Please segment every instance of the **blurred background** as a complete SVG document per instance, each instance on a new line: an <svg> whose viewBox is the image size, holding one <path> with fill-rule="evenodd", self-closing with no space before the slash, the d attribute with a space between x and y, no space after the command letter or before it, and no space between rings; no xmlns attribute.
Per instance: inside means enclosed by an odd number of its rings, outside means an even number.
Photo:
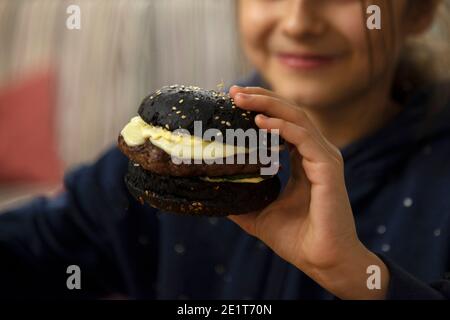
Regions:
<svg viewBox="0 0 450 320"><path fill-rule="evenodd" d="M146 94L164 85L177 83L195 85L215 90L222 81L227 85L249 73L250 69L240 49L235 16L234 0L38 0L0 0L0 210L36 195L57 191L61 184L63 172L82 163L93 161L109 146L114 143L121 128L136 112L140 102ZM70 14L65 11L71 5L78 5L81 11L81 29L70 30L65 26Z"/></svg>

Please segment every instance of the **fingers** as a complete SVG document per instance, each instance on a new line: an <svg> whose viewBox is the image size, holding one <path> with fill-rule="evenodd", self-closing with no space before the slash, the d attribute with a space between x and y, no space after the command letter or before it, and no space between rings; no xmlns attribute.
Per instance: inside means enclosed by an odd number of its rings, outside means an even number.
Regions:
<svg viewBox="0 0 450 320"><path fill-rule="evenodd" d="M341 155L339 151L335 152L329 150L317 141L315 137L311 135L309 131L302 127L282 119L266 117L260 114L255 119L257 125L261 128L269 131L278 130L278 134L282 137L289 143L293 144L300 155L302 159L301 164L305 174L310 183L316 185L323 185L328 187L343 177L344 167L344 163ZM304 173L300 171L300 167L291 167L291 177L297 182L307 180L300 176Z"/></svg>
<svg viewBox="0 0 450 320"><path fill-rule="evenodd" d="M331 156L339 158L340 151L326 140L320 132L311 121L303 110L279 97L274 93L272 91L257 87L253 87L243 88L234 86L230 89L230 93L234 98L236 104L241 108L258 112L274 118L282 119L295 124L306 129L316 140Z"/></svg>
<svg viewBox="0 0 450 320"><path fill-rule="evenodd" d="M302 157L310 161L317 162L330 162L330 157L329 152L324 148L322 144L317 141L306 128L297 125L291 122L276 118L271 118L260 114L255 119L256 124L263 129L271 130L278 129L280 135L288 142L294 145Z"/></svg>
<svg viewBox="0 0 450 320"><path fill-rule="evenodd" d="M282 100L277 97L264 94L250 94L239 92L234 95L234 100L237 105L241 108L248 110L266 114L266 115L283 119L288 119L291 121L296 123L305 121L303 112L290 105L286 102Z"/></svg>
<svg viewBox="0 0 450 320"><path fill-rule="evenodd" d="M281 99L282 98L273 91L260 87L242 87L235 85L231 87L229 91L231 96L234 97L238 92L249 94L257 94L270 96L275 98L279 98Z"/></svg>
<svg viewBox="0 0 450 320"><path fill-rule="evenodd" d="M234 96L235 103L241 108L248 110L259 112L271 117L283 119L302 126L306 128L315 134L319 134L319 132L311 122L304 111L293 105L278 97L270 91L260 88L252 88L248 91L253 90L254 93L249 94L234 90L236 93Z"/></svg>

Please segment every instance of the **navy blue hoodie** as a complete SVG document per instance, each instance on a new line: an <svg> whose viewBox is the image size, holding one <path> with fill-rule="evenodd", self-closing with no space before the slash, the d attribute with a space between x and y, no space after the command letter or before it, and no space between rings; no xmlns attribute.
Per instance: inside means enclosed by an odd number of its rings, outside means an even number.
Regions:
<svg viewBox="0 0 450 320"><path fill-rule="evenodd" d="M114 146L101 156L95 163L77 168L65 175L65 191L53 198L38 198L23 207L10 210L0 215L0 296L12 297L93 298L121 294L129 298L170 299L334 299L333 295L319 286L302 272L279 257L259 240L247 234L227 218L186 217L162 212L134 200L126 190L123 180L127 167L127 158ZM391 275L387 299L450 299L449 273L450 269L450 104L436 110L432 92L444 93L449 91L450 86L444 85L429 88L415 95L397 116L382 128L342 149L345 162L345 179L360 239L369 249L378 254L388 267ZM69 265L78 265L81 271L81 290L68 290L66 284ZM287 155L284 151L281 155L282 170L280 176L284 187L289 176L289 163ZM240 85L266 85L256 74Z"/></svg>

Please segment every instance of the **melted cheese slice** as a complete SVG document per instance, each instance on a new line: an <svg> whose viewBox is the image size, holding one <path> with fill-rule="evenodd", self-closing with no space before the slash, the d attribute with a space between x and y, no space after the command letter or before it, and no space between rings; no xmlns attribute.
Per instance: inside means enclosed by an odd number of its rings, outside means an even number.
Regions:
<svg viewBox="0 0 450 320"><path fill-rule="evenodd" d="M246 153L250 152L247 148L243 147L227 145L216 141L206 141L196 136L172 132L162 127L153 126L146 123L141 117L137 116L131 119L129 123L125 126L121 132L126 144L131 147L142 145L148 140L154 145L171 155L179 158L202 159L215 159L228 157L237 154Z"/></svg>
<svg viewBox="0 0 450 320"><path fill-rule="evenodd" d="M263 177L256 177L237 179L218 178L206 177L200 177L201 180L209 182L222 182L241 183L259 183L265 180Z"/></svg>

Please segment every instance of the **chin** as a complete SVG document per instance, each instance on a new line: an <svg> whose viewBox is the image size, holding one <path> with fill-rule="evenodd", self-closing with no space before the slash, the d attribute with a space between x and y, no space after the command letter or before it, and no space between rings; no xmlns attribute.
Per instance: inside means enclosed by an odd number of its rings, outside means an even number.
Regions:
<svg viewBox="0 0 450 320"><path fill-rule="evenodd" d="M274 91L278 94L286 99L295 103L300 106L322 106L326 105L328 101L333 101L327 97L331 94L330 93L335 91L322 86L314 84L310 84L303 82L292 82L288 83L282 82L277 85L273 86Z"/></svg>
<svg viewBox="0 0 450 320"><path fill-rule="evenodd" d="M357 83L341 77L335 79L331 75L327 78L321 77L316 79L293 77L273 77L273 80L269 81L273 90L278 94L288 100L293 101L299 106L323 108L331 107L356 95L362 88L362 83ZM361 77L354 77L357 79L361 79Z"/></svg>

